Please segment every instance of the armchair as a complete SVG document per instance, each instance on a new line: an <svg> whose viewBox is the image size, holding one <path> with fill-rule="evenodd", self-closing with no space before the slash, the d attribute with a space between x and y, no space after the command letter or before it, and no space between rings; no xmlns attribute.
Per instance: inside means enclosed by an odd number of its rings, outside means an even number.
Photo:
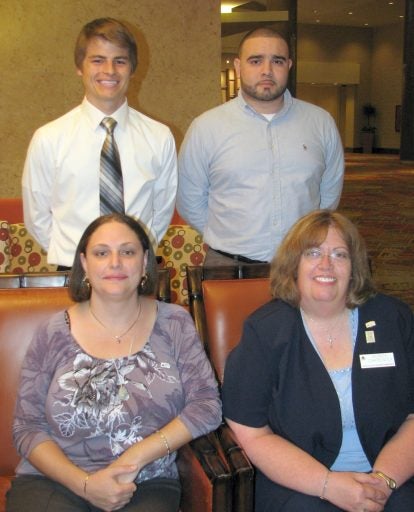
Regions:
<svg viewBox="0 0 414 512"><path fill-rule="evenodd" d="M258 265L241 265L234 267L188 267L187 272L190 306L190 311L193 316L195 323L220 383L223 379L225 361L230 351L240 340L244 319L258 307L271 299L269 284L269 265L265 264ZM249 512L253 511L254 493L254 470L233 434L226 424L222 424L218 432L220 441L228 460L234 478L233 501L233 512Z"/></svg>
<svg viewBox="0 0 414 512"><path fill-rule="evenodd" d="M13 445L11 432L15 399L18 387L21 364L36 326L56 311L64 309L72 304L66 287L59 285L53 279L48 281L45 273L43 279L35 281L31 284L47 284L47 287L20 287L21 283L28 285L27 281L19 281L19 288L0 289L0 404L2 411L0 418L0 512L5 511L5 495L13 477L18 457ZM230 512L232 504L232 475L224 454L216 435L213 433L194 440L179 450L177 462L179 468L183 491L180 510L184 512ZM159 289L157 295L162 301L162 286L169 288L169 271L160 271ZM165 280L168 279L168 287Z"/></svg>

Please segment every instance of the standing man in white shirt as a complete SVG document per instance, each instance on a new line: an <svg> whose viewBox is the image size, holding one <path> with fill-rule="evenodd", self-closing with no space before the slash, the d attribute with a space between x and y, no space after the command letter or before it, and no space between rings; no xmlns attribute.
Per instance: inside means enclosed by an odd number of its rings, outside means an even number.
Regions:
<svg viewBox="0 0 414 512"><path fill-rule="evenodd" d="M154 244L159 242L167 229L173 213L177 186L177 170L175 141L169 128L128 106L126 96L130 79L138 63L136 39L124 24L112 18L100 18L92 21L84 26L78 37L75 48L75 62L78 75L82 78L85 94L82 104L59 118L43 126L36 131L29 146L22 181L25 226L48 253L48 262L59 266L62 270L72 265L76 247L82 233L88 224L100 215L100 169L101 153L107 130L99 123L106 117L110 117L117 122L113 134L118 151L122 172L124 210L127 214L140 219L148 228Z"/></svg>
<svg viewBox="0 0 414 512"><path fill-rule="evenodd" d="M234 65L242 86L238 97L203 114L193 121L181 147L179 157L179 180L177 207L181 216L202 234L209 247L204 265L229 265L270 261L284 236L295 222L306 213L321 208L335 209L339 202L343 184L344 166L343 147L333 118L323 109L292 97L287 88L289 71L292 65L287 42L280 34L269 28L258 28L248 33L241 42Z"/></svg>

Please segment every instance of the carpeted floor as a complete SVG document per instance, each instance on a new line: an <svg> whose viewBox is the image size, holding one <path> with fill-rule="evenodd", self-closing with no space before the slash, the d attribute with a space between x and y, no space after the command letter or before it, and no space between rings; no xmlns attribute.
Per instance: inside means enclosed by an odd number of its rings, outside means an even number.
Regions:
<svg viewBox="0 0 414 512"><path fill-rule="evenodd" d="M344 188L339 209L357 224L366 241L371 260L374 279L381 291L400 298L408 303L414 308L414 163L401 163L398 155L370 155L346 153L346 170Z"/></svg>

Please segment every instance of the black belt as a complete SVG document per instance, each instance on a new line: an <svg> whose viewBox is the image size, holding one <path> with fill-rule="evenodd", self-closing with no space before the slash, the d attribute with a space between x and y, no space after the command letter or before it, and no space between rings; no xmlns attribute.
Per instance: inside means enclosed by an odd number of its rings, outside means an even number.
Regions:
<svg viewBox="0 0 414 512"><path fill-rule="evenodd" d="M243 263L254 264L260 264L267 263L267 262L259 260L254 260L244 256L231 254L220 250L210 248L214 251L228 258L232 259L236 261L239 261Z"/></svg>

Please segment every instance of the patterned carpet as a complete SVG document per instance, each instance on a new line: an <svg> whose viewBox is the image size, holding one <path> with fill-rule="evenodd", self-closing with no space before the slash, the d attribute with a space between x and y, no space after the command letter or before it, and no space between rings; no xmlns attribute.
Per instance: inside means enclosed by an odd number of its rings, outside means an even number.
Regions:
<svg viewBox="0 0 414 512"><path fill-rule="evenodd" d="M414 309L414 163L402 163L397 155L371 155L347 153L345 182L339 210L355 222L366 241L372 265L373 275L379 290L404 300Z"/></svg>

